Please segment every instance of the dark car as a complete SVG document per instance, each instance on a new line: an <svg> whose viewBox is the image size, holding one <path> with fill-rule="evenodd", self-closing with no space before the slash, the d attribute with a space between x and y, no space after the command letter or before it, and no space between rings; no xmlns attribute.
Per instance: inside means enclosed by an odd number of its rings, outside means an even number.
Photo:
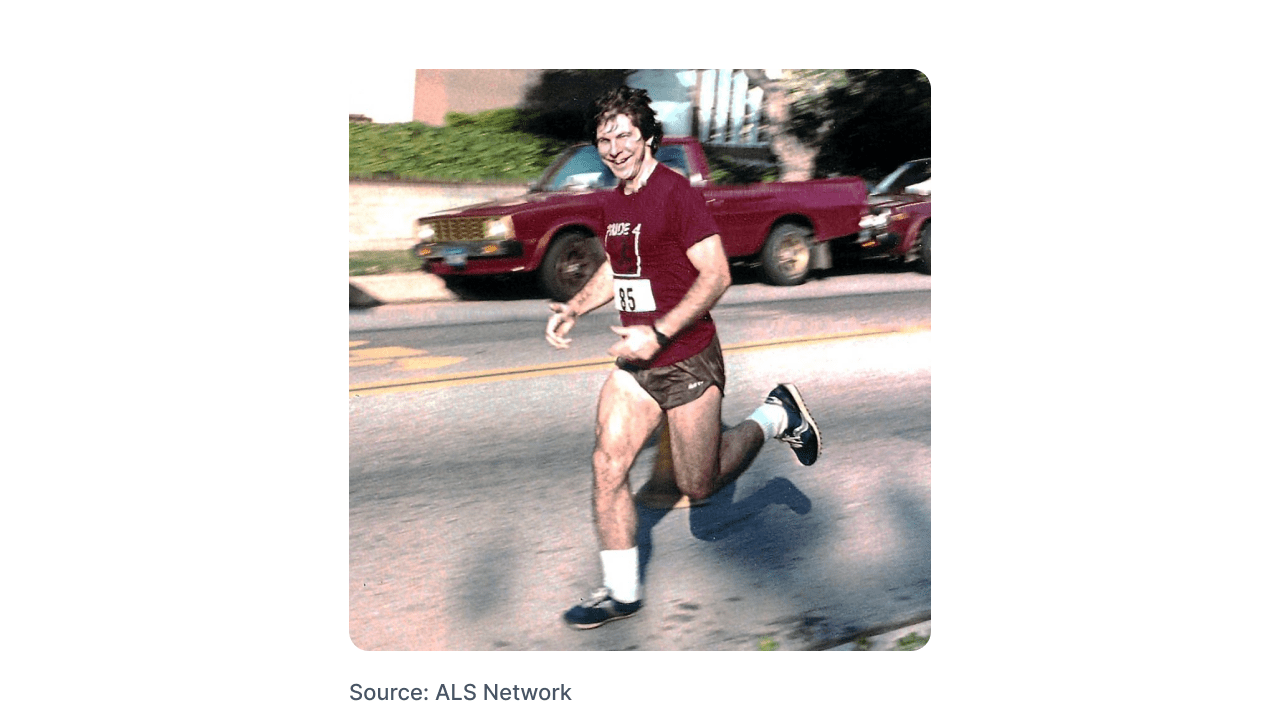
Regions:
<svg viewBox="0 0 1280 720"><path fill-rule="evenodd" d="M861 229L855 244L859 258L888 257L898 258L915 265L921 273L931 274L931 249L930 245L931 199L929 188L931 177L931 162L929 157L905 162L873 187L868 198L868 208L860 222Z"/></svg>

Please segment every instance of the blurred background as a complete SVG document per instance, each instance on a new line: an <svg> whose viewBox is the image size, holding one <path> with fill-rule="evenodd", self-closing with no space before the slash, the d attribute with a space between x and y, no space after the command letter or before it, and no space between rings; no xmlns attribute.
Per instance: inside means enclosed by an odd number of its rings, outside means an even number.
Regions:
<svg viewBox="0 0 1280 720"><path fill-rule="evenodd" d="M718 183L854 175L877 181L906 160L930 156L930 88L928 78L916 70L777 69L597 70L418 70L365 71L351 77L351 174L370 177L485 179L533 179L562 146L587 139L590 102L605 90L623 83L649 91L667 135L696 136L716 154ZM464 153L470 161L466 169L450 164ZM502 161L484 164L484 157Z"/></svg>
<svg viewBox="0 0 1280 720"><path fill-rule="evenodd" d="M352 275L414 270L415 266L403 252L413 241L409 225L414 217L466 205L522 195L565 146L590 139L590 104L603 92L622 83L648 90L667 136L692 136L700 139L711 166L710 182L723 185L857 175L872 185L906 161L930 156L930 86L927 77L915 70L839 70L714 69L660 70L365 69L349 76L349 246Z"/></svg>

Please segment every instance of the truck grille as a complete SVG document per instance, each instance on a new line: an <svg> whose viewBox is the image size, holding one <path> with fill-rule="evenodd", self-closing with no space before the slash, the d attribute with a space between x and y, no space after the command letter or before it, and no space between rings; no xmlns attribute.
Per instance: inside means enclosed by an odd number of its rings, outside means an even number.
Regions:
<svg viewBox="0 0 1280 720"><path fill-rule="evenodd" d="M431 220L428 224L432 225L435 231L435 236L431 239L436 242L456 242L479 241L484 239L485 225L491 218L445 218L447 219Z"/></svg>

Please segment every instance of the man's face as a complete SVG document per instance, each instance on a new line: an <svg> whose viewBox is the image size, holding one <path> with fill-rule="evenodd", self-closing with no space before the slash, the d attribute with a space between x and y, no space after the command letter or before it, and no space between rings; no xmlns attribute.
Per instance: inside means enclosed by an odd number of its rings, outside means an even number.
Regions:
<svg viewBox="0 0 1280 720"><path fill-rule="evenodd" d="M597 127L596 138L598 153L616 177L623 182L640 176L642 163L646 156L646 145L639 130L627 115L618 115L604 121Z"/></svg>

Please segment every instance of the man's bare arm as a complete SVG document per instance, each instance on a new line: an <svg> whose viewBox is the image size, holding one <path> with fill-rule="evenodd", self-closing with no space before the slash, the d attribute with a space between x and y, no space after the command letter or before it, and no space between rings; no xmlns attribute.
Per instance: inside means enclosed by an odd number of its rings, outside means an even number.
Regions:
<svg viewBox="0 0 1280 720"><path fill-rule="evenodd" d="M731 280L727 258L719 235L712 235L700 241L687 251L687 255L699 274L683 299L669 312L655 323L656 329L669 337L673 337L712 309L730 285Z"/></svg>
<svg viewBox="0 0 1280 720"><path fill-rule="evenodd" d="M613 275L610 263L606 259L584 286L567 304L576 316L584 315L610 302L613 296Z"/></svg>
<svg viewBox="0 0 1280 720"><path fill-rule="evenodd" d="M547 324L545 336L549 344L559 349L567 349L572 341L567 335L576 322L576 318L602 306L610 301L613 295L613 275L610 263L606 259L584 286L568 303L552 303L548 306L552 314Z"/></svg>

